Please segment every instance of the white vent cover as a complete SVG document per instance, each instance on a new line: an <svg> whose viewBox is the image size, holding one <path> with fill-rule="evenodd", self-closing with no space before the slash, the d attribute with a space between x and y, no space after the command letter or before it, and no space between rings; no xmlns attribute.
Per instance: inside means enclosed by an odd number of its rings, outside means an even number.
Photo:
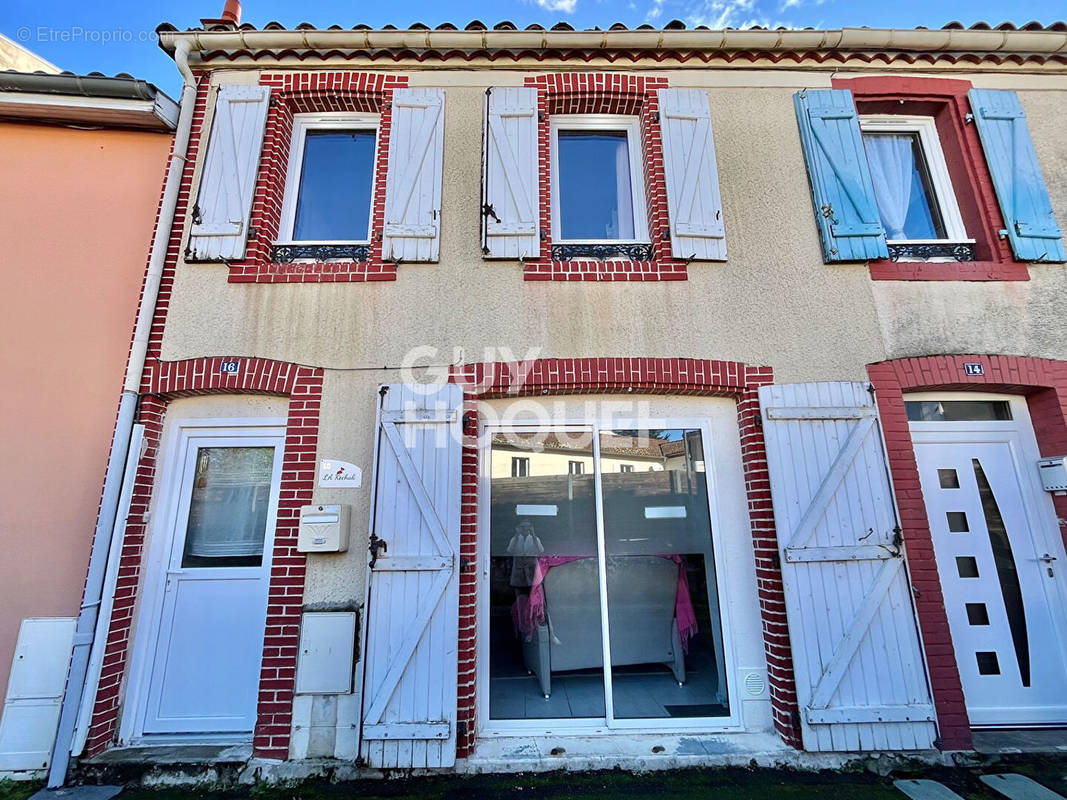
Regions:
<svg viewBox="0 0 1067 800"><path fill-rule="evenodd" d="M740 683L746 698L761 698L767 696L768 685L767 680L766 671L762 669L743 669L739 670Z"/></svg>

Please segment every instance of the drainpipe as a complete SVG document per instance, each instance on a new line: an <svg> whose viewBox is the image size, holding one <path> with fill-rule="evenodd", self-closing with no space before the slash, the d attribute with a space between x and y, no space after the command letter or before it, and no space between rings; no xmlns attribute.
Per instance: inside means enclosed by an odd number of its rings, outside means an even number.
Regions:
<svg viewBox="0 0 1067 800"><path fill-rule="evenodd" d="M47 785L52 790L64 785L71 755L74 731L83 702L93 704L97 681L86 682L92 650L100 652L105 645L109 620L100 620L100 608L104 596L109 553L116 530L124 527L117 518L124 473L150 335L185 162L195 102L196 82L188 63L190 44L185 40L175 45L174 58L184 80L174 141L166 175L158 223L151 246L150 257L128 360L125 378L105 476L101 503L93 538L86 582L74 636L74 643L66 690L62 703L57 733L51 756Z"/></svg>

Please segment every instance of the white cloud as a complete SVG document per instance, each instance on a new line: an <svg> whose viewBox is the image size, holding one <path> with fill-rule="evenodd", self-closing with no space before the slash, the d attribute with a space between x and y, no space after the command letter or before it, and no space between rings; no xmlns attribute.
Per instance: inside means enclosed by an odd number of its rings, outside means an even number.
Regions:
<svg viewBox="0 0 1067 800"><path fill-rule="evenodd" d="M760 0L702 0L689 8L686 21L691 28L701 24L712 29L734 28L741 29L753 27L776 28L793 28L798 27L791 22L772 18L759 4ZM779 12L787 8L794 8L806 3L821 4L825 0L781 0L784 4Z"/></svg>
<svg viewBox="0 0 1067 800"><path fill-rule="evenodd" d="M536 0L538 6L546 10L554 12L561 12L569 14L575 11L577 0Z"/></svg>
<svg viewBox="0 0 1067 800"><path fill-rule="evenodd" d="M654 0L646 15L646 22L653 22L659 18L662 14L665 0Z"/></svg>

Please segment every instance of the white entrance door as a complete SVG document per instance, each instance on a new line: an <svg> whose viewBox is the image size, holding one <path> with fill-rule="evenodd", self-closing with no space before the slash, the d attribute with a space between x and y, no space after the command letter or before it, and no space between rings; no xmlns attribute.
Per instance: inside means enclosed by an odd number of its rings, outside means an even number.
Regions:
<svg viewBox="0 0 1067 800"><path fill-rule="evenodd" d="M169 542L163 562L162 600L147 679L141 734L183 734L199 736L251 734L255 721L266 612L271 553L282 459L283 430L275 428L218 429L182 427L177 437L177 446L162 485L161 508Z"/></svg>
<svg viewBox="0 0 1067 800"><path fill-rule="evenodd" d="M1067 654L1064 649L1067 563L1052 504L1039 488L1036 469L1037 449L1024 400L1007 397L923 395L906 397L919 470L953 642L971 724L981 725L1067 724Z"/></svg>

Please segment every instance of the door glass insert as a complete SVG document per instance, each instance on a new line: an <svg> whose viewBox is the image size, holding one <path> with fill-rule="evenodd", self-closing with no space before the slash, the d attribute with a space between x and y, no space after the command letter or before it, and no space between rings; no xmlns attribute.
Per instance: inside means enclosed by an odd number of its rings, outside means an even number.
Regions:
<svg viewBox="0 0 1067 800"><path fill-rule="evenodd" d="M595 510L592 431L557 431L545 434L498 433L493 435L491 457L490 594L490 717L494 719L604 718L605 713L599 567ZM517 460L526 464L519 474L510 466ZM589 468L581 471L571 469L572 462Z"/></svg>
<svg viewBox="0 0 1067 800"><path fill-rule="evenodd" d="M976 658L979 675L1000 675L1000 669L996 651L983 651L981 652L976 652Z"/></svg>
<svg viewBox="0 0 1067 800"><path fill-rule="evenodd" d="M728 717L725 667L715 574L703 442L700 430L659 429L632 431L605 431L600 434L600 467L602 483L613 714L616 718Z"/></svg>
<svg viewBox="0 0 1067 800"><path fill-rule="evenodd" d="M986 604L982 603L966 603L966 611L969 624L973 626L989 626L989 621L988 610Z"/></svg>
<svg viewBox="0 0 1067 800"><path fill-rule="evenodd" d="M914 422L1000 421L1012 419L1009 401L973 400L937 400L933 401L905 401L907 420Z"/></svg>
<svg viewBox="0 0 1067 800"><path fill-rule="evenodd" d="M970 556L957 556L956 560L958 575L962 578L978 578L979 574L976 557Z"/></svg>
<svg viewBox="0 0 1067 800"><path fill-rule="evenodd" d="M1030 687L1030 663L1028 637L1023 599L1016 564L1001 512L984 471L978 459L972 459L973 466L999 582L1020 671L1023 687Z"/></svg>
<svg viewBox="0 0 1067 800"><path fill-rule="evenodd" d="M955 533L961 533L969 531L966 512L946 512L948 527L949 531Z"/></svg>
<svg viewBox="0 0 1067 800"><path fill-rule="evenodd" d="M262 565L263 547L270 501L270 489L274 458L274 447L200 447L197 452L182 562L182 568L225 567L256 567Z"/></svg>
<svg viewBox="0 0 1067 800"><path fill-rule="evenodd" d="M958 489L960 486L958 475L955 469L938 469L938 475L940 488L945 489Z"/></svg>

